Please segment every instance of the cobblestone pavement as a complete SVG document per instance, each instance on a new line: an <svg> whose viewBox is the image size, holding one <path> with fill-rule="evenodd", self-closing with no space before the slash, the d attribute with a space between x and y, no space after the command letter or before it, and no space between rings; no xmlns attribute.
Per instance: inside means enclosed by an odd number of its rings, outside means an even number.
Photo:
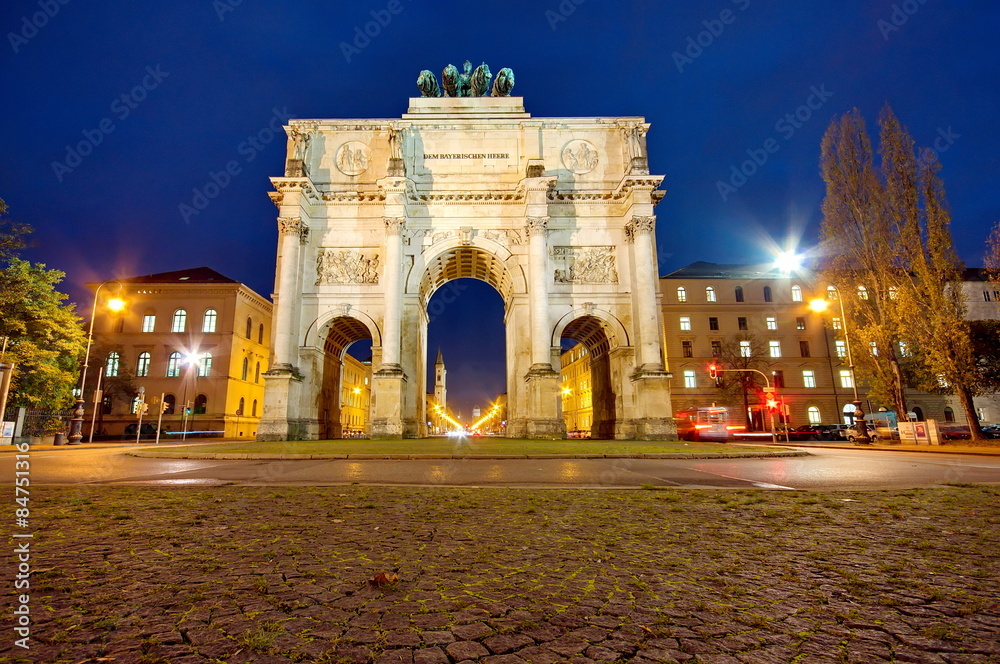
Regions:
<svg viewBox="0 0 1000 664"><path fill-rule="evenodd" d="M452 663L649 662L720 664L923 662L957 664L1000 661L1000 582L995 561L1000 542L1000 487L962 487L894 492L850 493L399 488L360 487L280 488L90 487L33 489L32 502L31 649L15 648L9 627L0 649L0 661L145 663L262 662ZM368 580L398 567L398 581L375 587Z"/></svg>

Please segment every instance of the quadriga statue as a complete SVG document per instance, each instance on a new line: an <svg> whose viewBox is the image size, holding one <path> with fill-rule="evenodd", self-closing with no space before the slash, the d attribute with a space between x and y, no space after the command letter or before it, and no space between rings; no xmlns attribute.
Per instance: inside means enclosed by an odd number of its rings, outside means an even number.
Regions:
<svg viewBox="0 0 1000 664"><path fill-rule="evenodd" d="M430 70L421 70L417 80L417 85L423 97L509 96L514 85L514 72L509 68L501 69L493 83L492 90L489 88L492 74L488 65L483 63L473 71L470 61L465 61L462 73L452 64L447 65L442 72L440 87L436 78Z"/></svg>

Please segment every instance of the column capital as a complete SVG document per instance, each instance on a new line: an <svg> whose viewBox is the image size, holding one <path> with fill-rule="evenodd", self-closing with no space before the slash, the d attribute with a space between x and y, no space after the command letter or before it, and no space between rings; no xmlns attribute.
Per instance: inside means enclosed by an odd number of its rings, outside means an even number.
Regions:
<svg viewBox="0 0 1000 664"><path fill-rule="evenodd" d="M277 220L279 232L279 235L303 235L303 229L308 230L299 217L278 217Z"/></svg>
<svg viewBox="0 0 1000 664"><path fill-rule="evenodd" d="M384 216L383 220L386 230L388 236L400 236L405 226L406 218L401 216Z"/></svg>
<svg viewBox="0 0 1000 664"><path fill-rule="evenodd" d="M526 218L525 232L527 236L540 235L544 235L547 230L547 225L550 219L548 216L530 216Z"/></svg>
<svg viewBox="0 0 1000 664"><path fill-rule="evenodd" d="M655 229L656 216L633 216L629 222L625 226L626 242L633 243L637 235L642 234L652 234Z"/></svg>

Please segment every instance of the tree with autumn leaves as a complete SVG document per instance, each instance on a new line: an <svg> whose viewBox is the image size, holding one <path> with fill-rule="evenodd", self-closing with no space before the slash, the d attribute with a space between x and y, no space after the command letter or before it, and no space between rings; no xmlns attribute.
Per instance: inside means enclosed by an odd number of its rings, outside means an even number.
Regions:
<svg viewBox="0 0 1000 664"><path fill-rule="evenodd" d="M957 396L976 439L982 436L972 399L985 386L976 354L962 290L964 266L956 254L950 231L950 218L937 155L931 149L916 151L913 140L887 104L879 115L879 164L875 159L863 118L856 109L832 121L822 141L821 167L827 190L823 206L821 276L835 286L844 304L856 349L854 359L858 372L867 378L873 397L890 404L902 415L908 412L904 388L909 384L925 391L947 391Z"/></svg>

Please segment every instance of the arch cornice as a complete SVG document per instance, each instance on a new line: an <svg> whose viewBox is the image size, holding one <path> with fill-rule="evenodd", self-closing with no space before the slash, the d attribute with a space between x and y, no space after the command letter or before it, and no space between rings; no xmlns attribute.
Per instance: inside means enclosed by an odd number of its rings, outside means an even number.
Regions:
<svg viewBox="0 0 1000 664"><path fill-rule="evenodd" d="M361 322L368 330L371 336L373 346L382 346L381 330L376 322L365 312L352 307L348 308L342 305L327 310L315 318L309 325L301 341L303 347L312 346L322 348L325 341L324 335L322 333L334 319L342 317L351 317Z"/></svg>
<svg viewBox="0 0 1000 664"><path fill-rule="evenodd" d="M631 346L630 338L627 330L621 321L611 312L600 309L595 306L586 306L572 309L558 320L553 329L551 340L551 346L556 347L560 345L563 332L570 323L579 318L586 316L594 317L602 321L607 327L609 341L612 349Z"/></svg>

